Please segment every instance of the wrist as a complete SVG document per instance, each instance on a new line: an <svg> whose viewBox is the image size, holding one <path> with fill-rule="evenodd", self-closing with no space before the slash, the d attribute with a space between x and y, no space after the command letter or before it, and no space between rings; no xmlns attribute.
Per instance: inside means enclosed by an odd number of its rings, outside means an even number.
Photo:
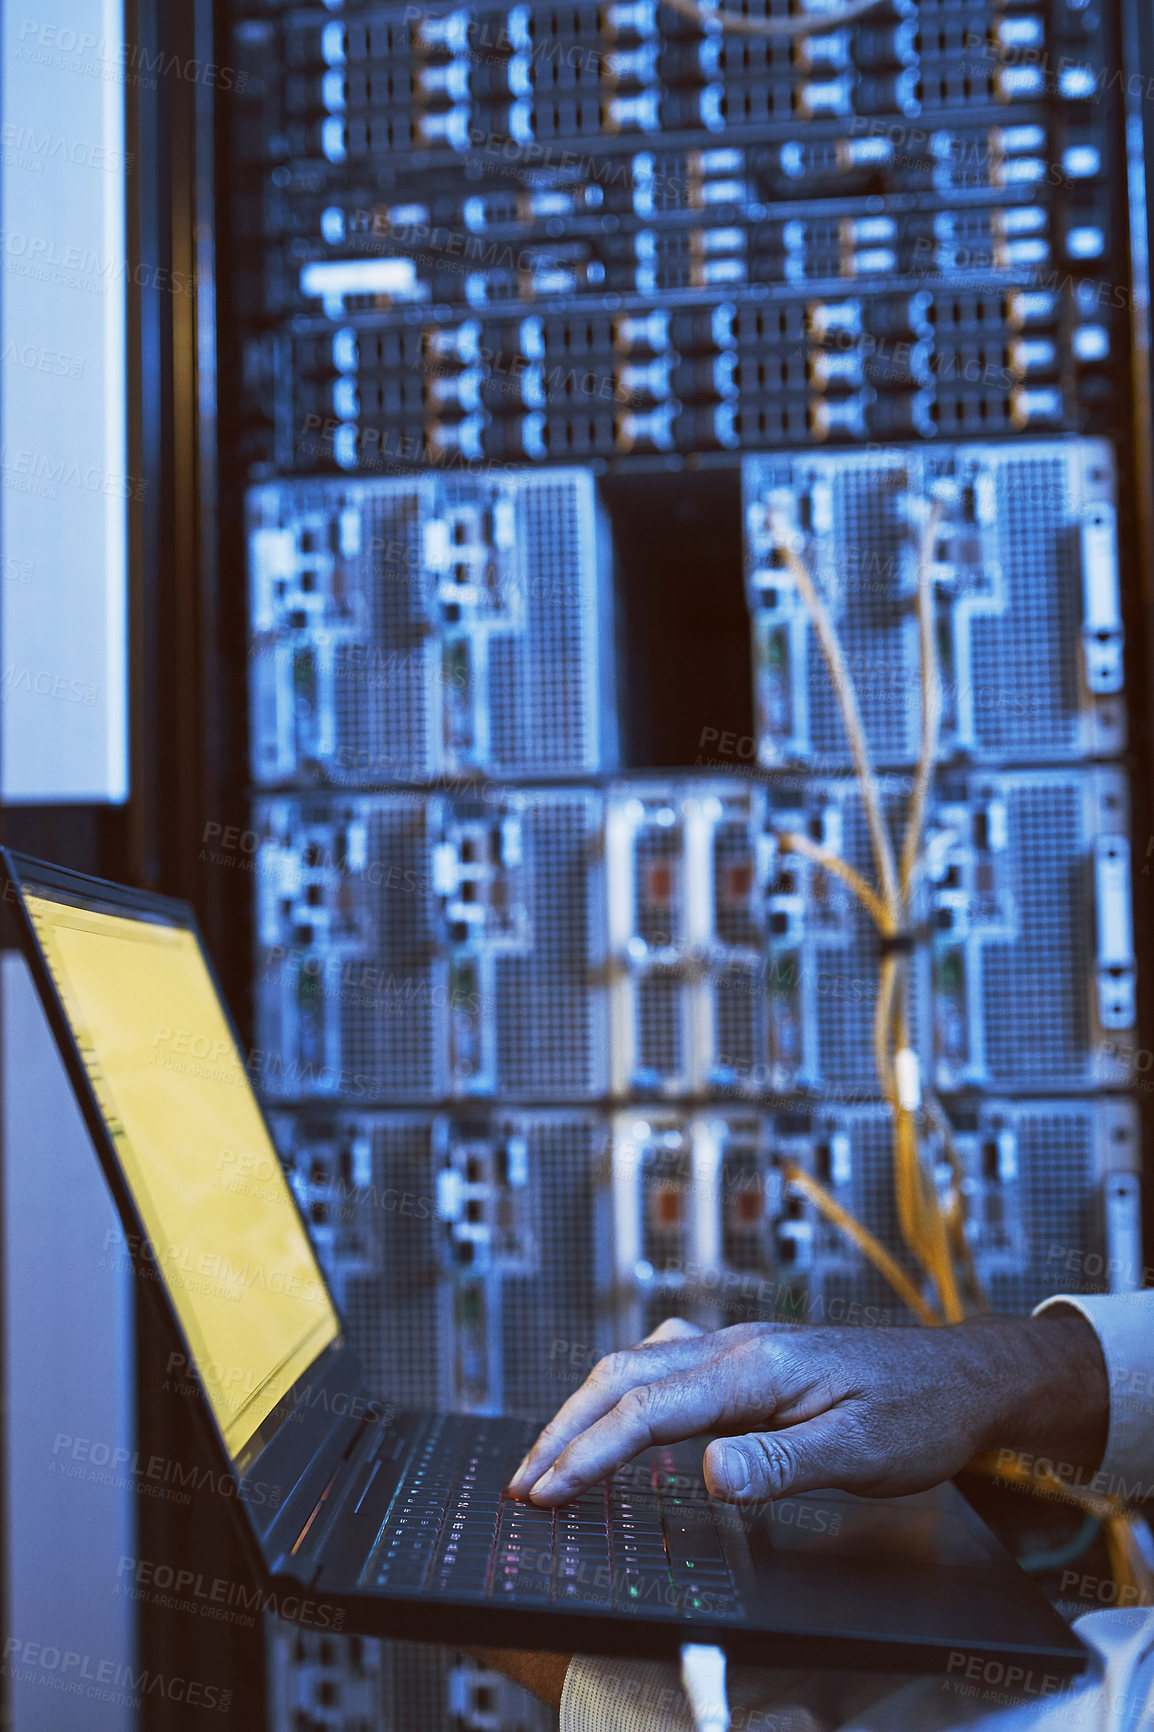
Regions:
<svg viewBox="0 0 1154 1732"><path fill-rule="evenodd" d="M1078 1468L1096 1469L1105 1451L1109 1422L1109 1380L1105 1361L1096 1333L1082 1315L1071 1308L1055 1307L1033 1319L982 1317L957 1326L959 1335L965 1333L971 1371L978 1391L978 1449L1010 1448L1031 1453L1049 1453Z"/></svg>

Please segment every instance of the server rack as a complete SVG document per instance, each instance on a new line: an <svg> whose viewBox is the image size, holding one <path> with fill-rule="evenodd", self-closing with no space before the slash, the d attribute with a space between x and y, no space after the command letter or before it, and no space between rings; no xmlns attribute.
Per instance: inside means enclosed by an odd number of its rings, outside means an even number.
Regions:
<svg viewBox="0 0 1154 1732"><path fill-rule="evenodd" d="M935 502L934 590L947 710L921 919L931 934L914 961L913 1038L967 1152L975 1256L998 1303L1013 1304L1045 1284L1038 1225L1064 1187L1091 1237L1133 1212L1137 1137L1123 1052L1136 1012L1118 547L1117 418L1119 312L1094 289L1121 220L1109 184L1120 141L1105 95L1111 46L1060 1L1044 11L897 4L868 26L767 44L649 6L443 11L407 21L382 8L238 14L234 40L254 76L233 137L245 236L237 256L251 457L280 476L249 507L299 537L311 471L366 520L378 473L475 471L460 489L479 498L493 470L560 475L576 461L693 472L709 462L740 469L759 778L620 776L600 757L574 857L522 840L529 810L566 796L499 786L534 768L473 751L492 809L484 814L420 786L462 759L426 757L348 777L314 751L309 779L360 784L363 800L285 792L257 808L261 1045L285 1058L302 1101L359 1086L383 1106L474 1098L503 1109L550 1097L599 1108L606 1122L618 1339L677 1309L718 1316L709 1280L736 1277L746 1315L776 1315L784 1291L810 1306L879 1304L876 1281L789 1192L790 1158L849 1199L892 1245L897 1239L863 1008L876 991L878 951L867 923L822 869L781 850L782 830L805 833L861 869L869 863L865 824L816 636L778 551L782 517L824 586L859 691L890 814L901 811L918 745L918 644L912 606L919 525ZM522 1259L544 1181L521 1138L489 1158L428 1152L424 1185L458 1254L495 1256L494 1211ZM280 590L289 625L273 632L294 720L337 737L350 704L323 684L342 651L319 549ZM467 1405L498 1404L505 1364L534 1358L516 1335L495 1346L493 1275L461 1284L459 1275L442 1347L437 1383ZM257 664L253 748L291 786L301 765L276 750ZM251 543L252 604L266 625L277 554L257 528ZM409 609L442 592L446 558L422 546ZM390 993L412 999L402 1026L420 1045L392 1060ZM304 615L320 643L313 686L290 639ZM433 621L410 631L410 652L448 667ZM386 859L403 871L370 911L364 877ZM581 930L566 973L549 960L575 909ZM597 1288L593 1266L571 1270L573 1311ZM361 840L393 822L417 851ZM332 1267L353 1277L361 1251L331 1245ZM324 889L309 860L344 862ZM1076 1096L1061 1107L1024 1098L1037 1089ZM518 1029L545 1033L518 1065ZM573 774L563 752L539 773Z"/></svg>
<svg viewBox="0 0 1154 1732"><path fill-rule="evenodd" d="M400 9L236 7L196 8L172 36L244 74L240 89L158 101L173 148L157 170L178 192L177 259L200 247L200 298L152 333L175 398L154 401L156 439L196 426L199 445L164 452L149 546L203 552L140 662L155 682L141 713L170 709L180 737L159 747L141 839L146 872L198 900L234 998L262 1028L262 978L246 965L269 833L295 803L424 801L395 760L368 785L335 787L318 754L300 774L247 790L249 574L245 502L372 487L573 468L595 474L615 541L619 662L627 687L614 777L577 775L612 812L668 783L663 812L720 780L722 803L755 793L821 827L847 798L845 754L811 643L802 647L817 735L782 728L774 631L798 634L796 607L769 595L747 506L763 494L904 451L909 471L1025 461L1068 467L1076 448L1113 455L1120 546L1140 548L1140 581L1127 559L1119 589L1129 691L1109 689L1118 620L1091 614L1077 551L1063 554L1068 627L1028 660L1041 705L956 718L979 752L951 765L949 801L973 820L1003 784L1043 783L1084 815L1086 786L1128 772L1129 827L1074 820L1064 907L1085 912L1109 867L1094 842L1130 836L1138 933L1144 932L1147 718L1133 674L1145 647L1147 391L1139 242L1145 215L1125 177L1127 88L1148 22L1126 7L1107 20L1089 94L1053 88L1062 59L1083 65L1075 10L921 3L837 48L746 50L626 7L606 43L594 9L520 8L506 28L483 16L398 31ZM414 1116L429 1128L428 1160L410 1192L433 1197L430 1310L460 1352L454 1400L550 1406L612 1335L604 1316L524 1360L552 1374L494 1397L497 1323L517 1278L505 1266L468 1278L453 1258L500 1199L534 1228L516 1129L553 1112L587 1120L590 1207L608 1209L615 1256L644 1241L620 1329L690 1306L706 1322L794 1303L887 1308L886 1295L796 1198L779 1216L773 1155L786 1150L884 1232L893 1232L875 1102L797 1099L793 1077L741 1079L752 1017L808 989L843 1052L854 1004L789 962L797 885L775 881L777 929L757 955L768 991L749 993L746 858L721 836L711 862L730 892L713 910L716 978L670 944L627 949L639 903L606 898L605 1029L625 1027L629 984L657 1051L682 1027L689 1069L638 1062L624 1079L562 1105L505 1095L499 1085L372 1102L369 1128L341 1129L341 1095L287 1102L284 1149L365 1336L380 1320L362 1241L374 1204L378 1139ZM1092 1176L1132 1170L1149 984L1122 947L1105 962L1122 1000L1101 998L1094 940L1068 1018L1107 1068L1075 1068L1060 1091L963 1067L944 1083L990 1228L983 1251L989 1288L1015 1309L1041 1290L1050 1243L1093 1240ZM540 1723L476 1668L398 1646L373 1651L277 1630L270 1639L270 1724L327 1725ZM714 615L749 613L748 691L738 694L724 650L696 707L668 687L642 631L663 615L657 549L673 571L670 663L692 670L696 574L672 524L675 513L729 550ZM442 808L523 790L518 767L445 759L424 774ZM912 737L901 644L867 697L900 779ZM868 610L869 585L909 584L883 522L856 577L867 597L859 630L902 639ZM678 878L659 849L641 862L655 939L670 925ZM1040 1145L1083 1191L1073 1216L1048 1216L1056 1190L1038 1182ZM199 663L180 695L159 676L195 626ZM513 85L528 78L538 154L502 157L525 116ZM723 1208L706 1234L692 1204L710 1172ZM1082 625L1103 629L1107 685L1087 661ZM416 120L382 68L409 59ZM417 144L426 154L392 175L390 157ZM929 986L920 996L931 1054L936 1026ZM476 110L457 153L463 89ZM630 1192L628 1148L650 1178ZM997 560L970 559L979 592ZM968 836L975 874L990 838ZM184 778L179 799L158 789L175 772ZM208 466L218 424L221 485ZM219 404L206 371L221 356ZM981 595L965 629L981 638ZM199 402L182 396L199 363ZM288 147L261 159L266 136Z"/></svg>

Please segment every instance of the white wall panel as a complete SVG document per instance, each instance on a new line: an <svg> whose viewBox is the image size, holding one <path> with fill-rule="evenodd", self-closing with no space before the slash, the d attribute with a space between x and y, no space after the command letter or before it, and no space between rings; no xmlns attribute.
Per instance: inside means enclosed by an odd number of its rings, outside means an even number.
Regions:
<svg viewBox="0 0 1154 1732"><path fill-rule="evenodd" d="M3 62L0 77L0 718L0 797L14 802L123 801L127 796L126 541L128 499L142 484L127 473L125 187L134 166L125 160L125 78L140 75L124 64L121 0L53 0L52 6L1 0Z"/></svg>

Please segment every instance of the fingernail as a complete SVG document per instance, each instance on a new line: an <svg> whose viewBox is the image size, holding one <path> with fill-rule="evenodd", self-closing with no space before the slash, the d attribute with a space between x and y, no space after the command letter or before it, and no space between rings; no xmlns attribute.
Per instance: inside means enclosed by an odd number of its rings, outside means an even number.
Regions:
<svg viewBox="0 0 1154 1732"><path fill-rule="evenodd" d="M510 1478L509 1485L512 1486L518 1482L524 1473L529 1462L532 1450L524 1456L513 1474Z"/></svg>
<svg viewBox="0 0 1154 1732"><path fill-rule="evenodd" d="M719 1450L719 1476L732 1494L739 1495L745 1491L750 1482L748 1461L743 1452L729 1445L720 1445Z"/></svg>
<svg viewBox="0 0 1154 1732"><path fill-rule="evenodd" d="M550 1468L542 1477L533 1484L530 1493L530 1497L535 1497L539 1494L548 1490L551 1482L555 1477L555 1468Z"/></svg>

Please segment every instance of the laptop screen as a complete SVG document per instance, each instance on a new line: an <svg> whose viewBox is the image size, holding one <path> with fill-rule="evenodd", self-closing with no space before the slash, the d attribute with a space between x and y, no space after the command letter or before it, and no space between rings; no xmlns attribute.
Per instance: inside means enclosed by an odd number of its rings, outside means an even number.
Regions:
<svg viewBox="0 0 1154 1732"><path fill-rule="evenodd" d="M149 1242L145 1249L176 1311L201 1382L234 1459L299 1377L341 1328L194 932L177 925L75 904L28 886L24 897Z"/></svg>

